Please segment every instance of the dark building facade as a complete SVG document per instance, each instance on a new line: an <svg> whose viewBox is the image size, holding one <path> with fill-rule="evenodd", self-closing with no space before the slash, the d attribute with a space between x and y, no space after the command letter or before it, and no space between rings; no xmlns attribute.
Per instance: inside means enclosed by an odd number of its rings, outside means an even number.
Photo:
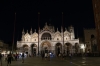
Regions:
<svg viewBox="0 0 100 66"><path fill-rule="evenodd" d="M100 0L92 0L93 6L94 16L96 29L97 35L98 36L97 39L98 49L100 53Z"/></svg>

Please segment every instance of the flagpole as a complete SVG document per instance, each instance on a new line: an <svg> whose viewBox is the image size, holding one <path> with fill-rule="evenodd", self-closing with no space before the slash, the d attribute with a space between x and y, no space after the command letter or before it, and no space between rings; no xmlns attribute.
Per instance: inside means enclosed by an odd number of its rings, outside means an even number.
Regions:
<svg viewBox="0 0 100 66"><path fill-rule="evenodd" d="M38 12L38 56L39 54L39 22L40 12Z"/></svg>
<svg viewBox="0 0 100 66"><path fill-rule="evenodd" d="M13 37L12 48L12 55L13 53L14 47L14 43L15 31L15 27L16 17L16 13L15 11L15 15L14 26Z"/></svg>
<svg viewBox="0 0 100 66"><path fill-rule="evenodd" d="M63 28L62 26L63 34L63 43L62 48L62 52L64 52L64 28L63 17L63 11L62 13L62 24Z"/></svg>

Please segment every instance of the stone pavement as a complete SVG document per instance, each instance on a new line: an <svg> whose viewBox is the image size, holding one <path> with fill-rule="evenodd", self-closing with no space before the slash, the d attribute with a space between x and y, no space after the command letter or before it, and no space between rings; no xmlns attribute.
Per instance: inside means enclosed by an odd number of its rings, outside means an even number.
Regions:
<svg viewBox="0 0 100 66"><path fill-rule="evenodd" d="M100 66L100 57L73 57L71 60L68 56L65 60L63 60L59 58L51 58L51 60L50 61L46 60L42 60L41 57L28 57L30 58L26 58L24 63L23 64L21 59L17 61L12 61L12 62L11 66ZM3 65L1 66L7 66L7 62L3 61Z"/></svg>

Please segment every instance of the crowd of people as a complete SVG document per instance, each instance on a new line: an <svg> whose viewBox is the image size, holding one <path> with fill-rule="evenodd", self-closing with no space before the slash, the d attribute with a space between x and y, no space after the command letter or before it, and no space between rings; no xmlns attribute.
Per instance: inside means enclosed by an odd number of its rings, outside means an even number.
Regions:
<svg viewBox="0 0 100 66"><path fill-rule="evenodd" d="M21 56L22 60L22 63L24 63L24 59L25 55L24 53L20 54L15 53L17 54L8 53L10 54L1 54L0 52L0 66L2 66L2 61L5 60L3 61L7 62L7 66L10 66L11 65L11 61L17 61Z"/></svg>
<svg viewBox="0 0 100 66"><path fill-rule="evenodd" d="M0 66L2 66L2 61L5 60L3 61L7 62L7 66L11 65L11 61L17 61L19 59L23 60L22 61L23 64L24 62L24 58L26 57L24 52L21 54L16 54L18 53L14 54L10 53L11 54L6 54L4 55L0 53L0 63L1 65ZM54 55L54 53L50 52L46 50L45 51L41 51L40 56L41 54L42 60L46 60L50 61L51 59L51 57L59 57L57 58L65 59L66 58L66 54L64 53L59 53L58 55ZM71 59L72 55L71 54L68 55ZM32 57L30 54L26 56L31 57ZM33 55L33 57L34 57L34 56Z"/></svg>

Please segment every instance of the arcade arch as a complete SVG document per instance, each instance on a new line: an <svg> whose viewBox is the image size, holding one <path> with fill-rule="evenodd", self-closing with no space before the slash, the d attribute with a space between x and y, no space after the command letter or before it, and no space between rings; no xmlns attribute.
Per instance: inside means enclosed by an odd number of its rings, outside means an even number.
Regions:
<svg viewBox="0 0 100 66"><path fill-rule="evenodd" d="M24 52L27 54L28 54L28 47L30 47L26 44L25 43L22 47Z"/></svg>
<svg viewBox="0 0 100 66"><path fill-rule="evenodd" d="M55 48L55 53L57 56L61 53L62 49L62 44L60 43L56 43Z"/></svg>
<svg viewBox="0 0 100 66"><path fill-rule="evenodd" d="M71 50L72 44L70 43L65 43L65 48L64 48L68 55L70 52L70 48Z"/></svg>
<svg viewBox="0 0 100 66"><path fill-rule="evenodd" d="M31 44L31 54L35 56L36 56L37 46L36 44Z"/></svg>
<svg viewBox="0 0 100 66"><path fill-rule="evenodd" d="M78 53L79 46L78 43L75 43L75 53Z"/></svg>

